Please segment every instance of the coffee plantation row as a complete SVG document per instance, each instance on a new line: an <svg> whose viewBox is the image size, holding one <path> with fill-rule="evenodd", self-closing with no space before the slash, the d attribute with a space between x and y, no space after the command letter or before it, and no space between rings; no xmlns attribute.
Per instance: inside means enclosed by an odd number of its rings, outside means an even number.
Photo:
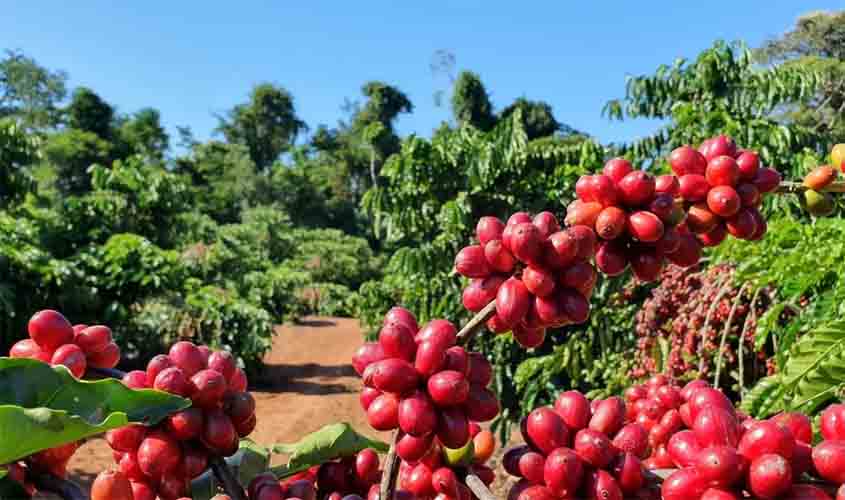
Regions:
<svg viewBox="0 0 845 500"><path fill-rule="evenodd" d="M363 344L351 362L364 382L360 400L370 426L379 431L397 430L390 446L365 438L344 424L331 425L293 445L271 447L290 456L287 466L268 468L270 450L246 439L256 427L255 401L247 390L245 367L231 354L181 340L148 361L145 370L119 372L120 352L107 325L74 325L56 310L39 311L28 321L28 339L18 341L0 362L5 406L0 414L3 436L24 432L28 438L0 445L3 496L30 495L40 489L76 499L87 495L65 479L67 466L81 440L103 432L114 453L115 467L98 475L89 494L93 500L209 498L331 500L384 498L490 499L496 471L486 464L496 448L493 434L479 424L496 419L501 406L490 386L495 368L481 353L470 351L470 342L484 326L492 335L509 334L527 350L542 345L547 329L586 322L592 313L589 300L600 276L617 276L629 268L640 282L654 281L666 266L697 266L704 248L720 246L728 237L753 242L766 238L767 221L758 209L764 195L799 190L816 216L831 212L812 200L841 190L835 176L843 164L844 145L833 148L833 165L816 168L799 184L782 182L777 171L762 165L756 152L739 149L731 138L720 134L696 148L682 146L668 157L673 174L654 177L618 157L607 162L600 173L581 177L575 187L577 199L567 207L563 226L552 212L515 213L505 222L487 215L477 222L476 241L455 255L455 271L471 279L463 294L463 306L477 315L460 330L448 319L434 319L420 326L413 312L398 305L386 312L377 341ZM845 405L833 404L822 412L816 440L809 415L784 411L769 419L756 419L737 409L724 393L701 379L683 385L660 373L620 395L591 400L576 390L562 392L552 406L535 408L520 422L524 444L506 451L502 462L507 473L520 479L508 493L515 500L574 498L838 498L845 498Z"/></svg>

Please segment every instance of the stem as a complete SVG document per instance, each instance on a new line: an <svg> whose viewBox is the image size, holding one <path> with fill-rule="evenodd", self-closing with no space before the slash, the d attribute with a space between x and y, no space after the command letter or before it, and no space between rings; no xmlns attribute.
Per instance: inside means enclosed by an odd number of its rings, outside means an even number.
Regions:
<svg viewBox="0 0 845 500"><path fill-rule="evenodd" d="M783 181L773 193L774 194L795 193L799 193L809 189L801 183L797 182ZM836 193L845 193L845 181L837 181L817 191Z"/></svg>
<svg viewBox="0 0 845 500"><path fill-rule="evenodd" d="M720 281L721 288L719 289L715 298L711 305L705 318L705 322L699 334L700 344L698 349L699 363L698 371L700 377L704 369L704 363L703 348L705 344L704 340L704 336L709 326L711 318L721 299L728 290L731 283L731 277L729 276Z"/></svg>
<svg viewBox="0 0 845 500"><path fill-rule="evenodd" d="M122 379L127 373L117 369L103 368L88 367L86 371L90 373L98 375L104 378L109 378Z"/></svg>
<svg viewBox="0 0 845 500"><path fill-rule="evenodd" d="M481 326L495 314L496 308L496 303L495 300L489 303L470 320L457 334L457 343L460 345L465 345L469 343L476 332Z"/></svg>
<svg viewBox="0 0 845 500"><path fill-rule="evenodd" d="M756 321L756 305L760 292L761 288L757 288L751 300L748 313L740 333L739 348L738 346L739 380L740 398L744 397L745 388L744 383L744 341L748 325L751 320Z"/></svg>
<svg viewBox="0 0 845 500"><path fill-rule="evenodd" d="M476 497L480 500L498 500L495 496L487 487L479 477L469 472L466 477L466 484Z"/></svg>
<svg viewBox="0 0 845 500"><path fill-rule="evenodd" d="M247 500L247 497L243 489L225 461L218 456L213 456L209 458L209 465L218 481L222 482L225 493L233 500Z"/></svg>
<svg viewBox="0 0 845 500"><path fill-rule="evenodd" d="M399 439L399 433L398 431L394 433L393 439L390 445L389 451L384 464L379 497L380 500L393 498L399 469L399 458L396 453L396 445Z"/></svg>
<svg viewBox="0 0 845 500"><path fill-rule="evenodd" d="M715 374L714 379L714 387L717 388L719 387L720 374L724 355L723 351L725 347L728 333L731 327L734 316L737 308L747 287L747 282L739 290L730 310L727 320L723 329L719 347Z"/></svg>
<svg viewBox="0 0 845 500"><path fill-rule="evenodd" d="M48 473L41 473L39 474L32 474L27 477L34 483L37 490L55 494L64 500L88 500L89 496L85 492L80 486L73 482Z"/></svg>

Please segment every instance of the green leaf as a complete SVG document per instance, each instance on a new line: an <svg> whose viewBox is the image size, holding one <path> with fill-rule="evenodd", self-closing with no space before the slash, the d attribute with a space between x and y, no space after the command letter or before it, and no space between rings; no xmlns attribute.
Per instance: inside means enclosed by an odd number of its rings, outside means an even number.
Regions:
<svg viewBox="0 0 845 500"><path fill-rule="evenodd" d="M783 384L790 393L793 407L800 407L801 411L810 412L828 400L834 398L845 377L845 321L836 321L811 330L795 343L789 357L786 361L783 372Z"/></svg>
<svg viewBox="0 0 845 500"><path fill-rule="evenodd" d="M274 453L280 453L289 455L289 460L286 466L274 468L272 472L279 478L287 477L308 468L336 458L351 456L366 448L370 448L383 453L388 451L388 445L380 441L370 439L358 433L347 423L338 423L328 425L304 437L296 443L275 445L272 449Z"/></svg>
<svg viewBox="0 0 845 500"><path fill-rule="evenodd" d="M269 450L248 439L241 439L238 452L226 459L226 463L233 472L242 486L246 488L254 477L266 471L270 462L270 454ZM210 469L191 482L191 497L195 500L209 500L217 494L222 486Z"/></svg>
<svg viewBox="0 0 845 500"><path fill-rule="evenodd" d="M746 394L740 404L739 409L749 415L756 417L764 417L770 415L783 408L782 400L784 393L784 387L780 375L773 375L759 380L755 386Z"/></svg>
<svg viewBox="0 0 845 500"><path fill-rule="evenodd" d="M170 414L190 406L190 401L164 392L151 390L131 390L118 380L82 381L75 379L64 366L52 367L39 361L26 359L0 358L0 410L0 463L8 463L48 448L75 441L132 423L156 424Z"/></svg>

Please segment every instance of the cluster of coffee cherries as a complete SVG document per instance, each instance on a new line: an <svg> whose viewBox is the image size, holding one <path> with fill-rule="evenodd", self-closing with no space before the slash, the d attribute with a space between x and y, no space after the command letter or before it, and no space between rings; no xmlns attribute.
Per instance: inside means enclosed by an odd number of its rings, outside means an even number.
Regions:
<svg viewBox="0 0 845 500"><path fill-rule="evenodd" d="M764 194L777 190L782 178L776 170L762 166L758 154L754 151L738 149L733 139L723 134L704 142L698 150L685 146L678 148L671 153L669 160L670 166L677 176L677 194L683 200L686 211L685 227L697 235L703 246L715 246L722 242L728 234L739 239L755 241L763 237L767 228L765 219L758 210Z"/></svg>
<svg viewBox="0 0 845 500"><path fill-rule="evenodd" d="M9 356L13 358L23 358L36 359L55 366L60 365L65 366L77 378L82 378L88 367L99 368L114 368L120 360L120 350L112 338L112 332L108 327L101 325L90 326L82 324L72 325L60 312L53 310L42 310L33 315L28 324L29 338L21 340L14 344L10 350Z"/></svg>
<svg viewBox="0 0 845 500"><path fill-rule="evenodd" d="M113 342L111 329L102 325L89 326L84 324L72 325L60 312L53 310L42 310L33 315L28 324L29 338L21 340L13 345L8 356L12 358L22 358L35 359L56 366L60 365L66 367L75 378L82 378L88 368L114 368L120 360L120 348ZM68 463L80 444L73 442L64 445L44 450L34 454L21 461L8 465L9 475L23 485L26 490L34 493L34 486L25 479L28 473L48 473L61 478L66 477Z"/></svg>
<svg viewBox="0 0 845 500"><path fill-rule="evenodd" d="M362 376L364 384L360 399L371 427L380 431L400 429L402 436L396 448L401 457L409 461L419 460L430 450L435 439L447 448L460 449L470 440L470 422L483 422L491 420L498 414L499 404L494 394L488 387L492 377L492 366L481 354L468 352L456 343L457 330L451 322L437 318L420 328L413 314L405 308L394 307L386 314L378 342L364 343L353 356L353 367Z"/></svg>
<svg viewBox="0 0 845 500"><path fill-rule="evenodd" d="M574 225L562 230L556 217L551 212L542 212L533 217L524 212L516 212L504 223L496 217L481 217L476 228L477 244L464 247L455 257L455 271L472 280L463 293L463 304L469 311L478 312L495 299L496 312L487 322L488 329L496 333L513 332L514 338L527 349L543 344L547 327L556 327L587 321L590 309L589 298L598 277L591 263L597 241L595 232L587 225Z"/></svg>
<svg viewBox="0 0 845 500"><path fill-rule="evenodd" d="M495 472L486 463L495 450L495 440L490 430L482 430L478 424L473 422L470 426L471 440L460 449L449 449L436 443L425 456L415 461L401 460L398 478L398 490L410 498L436 498L440 500L470 500L474 498L466 483L466 475L473 474L488 486L495 480ZM377 500L378 490L373 490L367 500Z"/></svg>
<svg viewBox="0 0 845 500"><path fill-rule="evenodd" d="M831 499L827 492L812 482L825 481L840 488L837 500L845 497L845 405L833 405L823 412L821 419L822 442L813 447L811 420L805 415L794 412L781 413L767 420L753 419L736 410L726 396L703 381L696 380L680 388L665 376L655 375L644 384L629 388L622 398L589 401L577 391L562 392L553 407L534 410L522 423L522 433L527 445L508 450L502 462L509 473L522 478L511 491L511 499L578 497L612 499L627 497L672 500L735 500L748 497L768 499ZM675 469L662 483L650 470Z"/></svg>
<svg viewBox="0 0 845 500"><path fill-rule="evenodd" d="M198 476L206 470L210 456L226 457L235 453L239 445L239 438L247 436L254 430L256 423L254 399L247 390L247 377L228 351L213 351L206 347L183 341L172 345L168 355L158 355L151 359L145 372L139 370L128 372L123 379L124 384L133 389L152 388L191 399L192 404L189 408L176 412L154 427L135 424L110 431L106 434L107 441L113 450L119 471L129 479L136 500L153 500L157 496L163 500L184 497L190 480Z"/></svg>
<svg viewBox="0 0 845 500"><path fill-rule="evenodd" d="M526 444L508 450L503 458L503 466L508 473L521 479L511 489L508 497L515 500L573 498L598 498L606 500L620 500L624 497L650 498L645 473L638 455L614 444L624 439L627 433L624 429L625 403L619 398L591 401L578 391L567 391L558 396L554 406L535 409L521 423L521 431Z"/></svg>
<svg viewBox="0 0 845 500"><path fill-rule="evenodd" d="M352 456L326 462L283 480L279 481L271 474L267 473L257 476L250 482L247 493L250 500L360 500L371 497L373 493L377 496L382 473L378 454L373 449L365 449Z"/></svg>
<svg viewBox="0 0 845 500"><path fill-rule="evenodd" d="M403 465L404 475L400 474L400 486L405 485L407 491L455 493L450 483L442 485L431 478L433 474L458 462L479 468L479 477L492 479L492 473L485 473L483 464L464 463L459 460L446 463L447 467L442 467L441 457L472 456L475 438L485 439L476 423L492 420L499 413L499 401L488 387L492 378L492 366L481 354L470 352L457 344L457 330L450 321L435 319L420 328L413 314L405 308L394 307L386 314L378 341L362 344L352 359L353 366L365 382L359 399L372 428L381 431L398 430L395 449ZM460 482L462 472L451 471L452 475ZM444 470L437 477L447 474Z"/></svg>

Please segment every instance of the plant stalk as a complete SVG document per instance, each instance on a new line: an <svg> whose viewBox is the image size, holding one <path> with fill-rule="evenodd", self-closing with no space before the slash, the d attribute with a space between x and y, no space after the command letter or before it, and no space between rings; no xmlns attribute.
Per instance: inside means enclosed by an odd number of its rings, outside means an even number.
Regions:
<svg viewBox="0 0 845 500"><path fill-rule="evenodd" d="M399 439L399 431L395 431L384 465L382 479L380 485L380 490L379 499L392 499L394 495L399 469L399 458L396 452L396 445Z"/></svg>
<svg viewBox="0 0 845 500"><path fill-rule="evenodd" d="M221 458L217 456L212 456L209 460L209 465L215 476L223 485L224 490L229 497L233 500L247 500L247 496L226 462Z"/></svg>
<svg viewBox="0 0 845 500"><path fill-rule="evenodd" d="M466 484L476 497L480 500L498 500L495 495L491 492L479 477L469 472L466 477Z"/></svg>

